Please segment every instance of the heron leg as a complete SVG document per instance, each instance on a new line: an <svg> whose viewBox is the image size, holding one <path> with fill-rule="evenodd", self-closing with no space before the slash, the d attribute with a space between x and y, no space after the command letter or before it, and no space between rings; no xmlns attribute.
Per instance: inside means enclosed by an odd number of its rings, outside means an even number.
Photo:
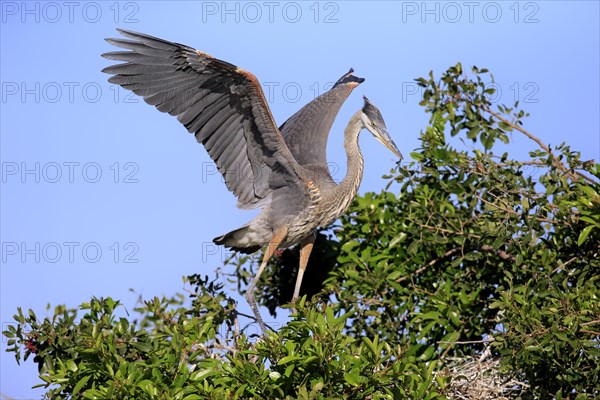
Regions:
<svg viewBox="0 0 600 400"><path fill-rule="evenodd" d="M315 235L311 235L310 237L301 242L300 257L299 269L296 281L294 293L292 299L292 303L295 303L298 299L302 282L304 273L306 269L308 263L309 257L312 251L315 239ZM292 311L295 312L295 309Z"/></svg>
<svg viewBox="0 0 600 400"><path fill-rule="evenodd" d="M288 232L288 228L284 226L281 228L274 234L266 248L261 265L247 290L245 296L264 335L266 331L266 326L261 316L257 306L254 294L254 290L263 271L272 255L285 238Z"/></svg>

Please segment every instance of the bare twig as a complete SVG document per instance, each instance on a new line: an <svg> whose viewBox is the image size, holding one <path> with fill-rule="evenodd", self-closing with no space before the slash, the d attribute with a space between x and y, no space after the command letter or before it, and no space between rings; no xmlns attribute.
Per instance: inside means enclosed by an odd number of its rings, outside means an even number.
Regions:
<svg viewBox="0 0 600 400"><path fill-rule="evenodd" d="M401 277L397 280L395 281L397 282L401 282L411 278L415 275L417 275L421 273L427 269L430 265L428 263L428 265L421 267L414 271L412 274Z"/></svg>
<svg viewBox="0 0 600 400"><path fill-rule="evenodd" d="M234 347L229 345L217 343L216 343L212 345L213 348L219 350L225 350L231 353L236 353L238 350Z"/></svg>
<svg viewBox="0 0 600 400"><path fill-rule="evenodd" d="M493 337L489 339L476 340L468 341L440 341L437 343L446 344L472 344L489 343L494 341Z"/></svg>
<svg viewBox="0 0 600 400"><path fill-rule="evenodd" d="M573 257L567 261L553 270L552 273L552 274L556 273L559 269L563 269L567 266L572 262L579 259L578 257Z"/></svg>
<svg viewBox="0 0 600 400"><path fill-rule="evenodd" d="M590 321L583 323L579 324L582 326L587 326L596 324L600 323L600 319L596 320Z"/></svg>
<svg viewBox="0 0 600 400"><path fill-rule="evenodd" d="M442 228L431 226L424 224L419 223L420 227L435 231L447 233L455 235L459 235L479 239L482 237L480 236L475 234L463 232L464 231L454 231ZM418 224L418 221L414 221L417 222Z"/></svg>
<svg viewBox="0 0 600 400"><path fill-rule="evenodd" d="M578 171L570 172L568 168L554 154L551 149L538 138L526 130L506 119L497 113L493 111L486 105L481 105L482 109L501 121L508 125L512 128L522 133L530 139L537 143L540 147L550 155L555 166L565 173L573 182L578 182L581 178L590 183L594 184L598 183L592 179Z"/></svg>
<svg viewBox="0 0 600 400"><path fill-rule="evenodd" d="M459 248L453 248L455 249L448 250L442 257L431 260L428 264L419 268L412 273L408 275L401 277L395 281L398 282L398 283L412 278L413 277L423 272L436 263L442 259L451 255L459 251L461 249Z"/></svg>
<svg viewBox="0 0 600 400"><path fill-rule="evenodd" d="M496 252L500 258L504 259L505 260L515 261L516 257L510 254L509 254L503 250L496 250L490 245L485 244L480 247L482 251L492 252Z"/></svg>
<svg viewBox="0 0 600 400"><path fill-rule="evenodd" d="M600 336L600 332L587 330L580 330L577 332L591 334L593 335Z"/></svg>
<svg viewBox="0 0 600 400"><path fill-rule="evenodd" d="M475 196L481 201L488 205L493 207L510 214L514 215L519 216L519 213L514 210L502 207L494 203L488 201L482 198L481 196L477 195Z"/></svg>

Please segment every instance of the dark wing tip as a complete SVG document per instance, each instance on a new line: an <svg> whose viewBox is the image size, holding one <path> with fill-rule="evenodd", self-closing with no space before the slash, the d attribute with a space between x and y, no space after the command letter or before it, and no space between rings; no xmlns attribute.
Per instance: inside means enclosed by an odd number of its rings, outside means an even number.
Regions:
<svg viewBox="0 0 600 400"><path fill-rule="evenodd" d="M130 39L134 39L133 41L131 40L120 38L104 38L109 43L118 46L118 43L121 42L137 43L144 38L161 41L163 40L152 36L141 33L120 28L115 29L123 36Z"/></svg>
<svg viewBox="0 0 600 400"><path fill-rule="evenodd" d="M354 72L353 68L350 68L350 70L340 78L338 80L334 85L333 88L334 88L339 85L343 84L354 83L360 84L361 83L366 79L357 77L352 73Z"/></svg>
<svg viewBox="0 0 600 400"><path fill-rule="evenodd" d="M153 36L125 29L117 28L117 31L125 38L106 38L105 40L112 45L130 50L133 50L140 45L159 50L167 50L171 51L175 48L181 48L190 51L196 51L193 48L179 43L166 40Z"/></svg>
<svg viewBox="0 0 600 400"><path fill-rule="evenodd" d="M125 29L121 28L116 28L116 30L124 36L129 38L131 39L135 39L139 40L143 38L149 39L153 40L164 41L164 40L153 36L138 32Z"/></svg>

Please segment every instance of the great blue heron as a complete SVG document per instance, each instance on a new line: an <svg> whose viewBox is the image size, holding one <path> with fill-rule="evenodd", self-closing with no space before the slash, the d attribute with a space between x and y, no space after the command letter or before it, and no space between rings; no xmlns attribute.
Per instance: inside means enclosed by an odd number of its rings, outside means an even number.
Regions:
<svg viewBox="0 0 600 400"><path fill-rule="evenodd" d="M364 79L354 76L352 69L340 78L330 90L313 100L291 117L278 129L257 78L245 70L190 47L131 31L119 30L127 39L106 39L113 45L130 50L104 53L104 58L126 62L105 68L103 72L114 74L108 80L132 91L159 110L174 116L202 143L224 177L226 186L238 199L237 206L242 209L261 208L259 215L242 227L214 239L215 243L241 252L252 253L266 246L262 262L246 293L246 298L263 332L265 327L254 297L255 286L268 261L276 250L300 243L300 264L292 301L297 301L303 276L313 245L316 229L329 225L345 212L356 195L363 175L363 160L358 144L359 133L364 128L401 159L401 153L388 134L381 112L364 96L364 107L353 115L344 132L344 146L347 157L347 175L338 185L330 175L326 158L326 143L334 120L345 99Z"/></svg>

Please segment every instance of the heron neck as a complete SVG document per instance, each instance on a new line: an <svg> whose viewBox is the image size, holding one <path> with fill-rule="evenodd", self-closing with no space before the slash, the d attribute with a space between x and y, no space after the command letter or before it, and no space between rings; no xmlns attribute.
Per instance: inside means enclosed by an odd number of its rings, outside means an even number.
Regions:
<svg viewBox="0 0 600 400"><path fill-rule="evenodd" d="M362 179L364 163L358 142L358 138L363 126L361 119L361 111L357 111L351 118L345 130L344 137L344 146L347 158L347 170L346 175L336 189L340 194L339 199L343 199L343 207L344 211L348 208L358 191L359 186Z"/></svg>

